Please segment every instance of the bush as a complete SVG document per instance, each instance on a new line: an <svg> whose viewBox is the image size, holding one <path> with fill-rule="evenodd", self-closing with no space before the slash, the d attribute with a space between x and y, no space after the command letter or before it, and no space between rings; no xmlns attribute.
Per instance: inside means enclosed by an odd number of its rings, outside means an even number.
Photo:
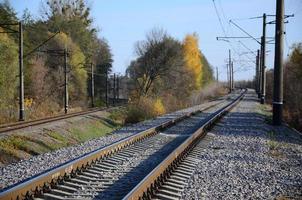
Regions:
<svg viewBox="0 0 302 200"><path fill-rule="evenodd" d="M156 99L144 97L141 97L138 102L133 103L127 106L126 112L125 123L135 123L161 115L165 113L165 109L161 99L158 98Z"/></svg>
<svg viewBox="0 0 302 200"><path fill-rule="evenodd" d="M126 124L131 123L129 124L136 123L142 121L143 121L149 117L145 115L147 114L141 109L142 108L134 105L131 105L127 107L126 115L125 119L125 122Z"/></svg>

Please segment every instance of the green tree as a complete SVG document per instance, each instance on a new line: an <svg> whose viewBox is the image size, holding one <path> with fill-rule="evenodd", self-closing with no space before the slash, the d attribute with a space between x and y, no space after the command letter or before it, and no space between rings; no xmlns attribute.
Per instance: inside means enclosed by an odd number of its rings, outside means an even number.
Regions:
<svg viewBox="0 0 302 200"><path fill-rule="evenodd" d="M0 112L1 110L0 117L0 122L6 122L10 119L14 118L14 111L16 111L14 108L16 100L17 86L18 53L17 55L18 50L17 46L13 39L6 34L1 33L0 38L0 93ZM0 27L0 32L4 31Z"/></svg>

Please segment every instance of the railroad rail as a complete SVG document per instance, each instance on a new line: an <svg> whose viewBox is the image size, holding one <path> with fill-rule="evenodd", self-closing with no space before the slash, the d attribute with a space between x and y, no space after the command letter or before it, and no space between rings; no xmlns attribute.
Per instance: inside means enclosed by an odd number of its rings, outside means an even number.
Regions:
<svg viewBox="0 0 302 200"><path fill-rule="evenodd" d="M229 110L235 106L244 96L246 90L242 94L231 103L223 108L212 114L208 121L202 125L184 142L177 148L162 162L149 174L130 192L122 199L153 199L151 198L160 199L173 199L173 194L175 199L179 198L179 194L183 188L182 184L186 176L190 176L193 168L192 163L189 156L192 150L194 155L194 147L201 148L198 144L205 135L207 130L220 118ZM171 190L175 192L170 193L161 189L165 186L169 185ZM179 173L179 169L183 174L176 174Z"/></svg>
<svg viewBox="0 0 302 200"><path fill-rule="evenodd" d="M150 195L151 190L167 173L167 169L170 169L172 164L177 163L180 158L182 158L186 151L204 134L204 130L211 125L226 112L230 109L243 97L244 93L242 93L230 102L225 101L215 104L204 109L190 112L173 119L167 121L157 126L148 129L137 134L133 135L100 149L96 150L78 158L51 169L43 173L27 179L20 183L11 186L0 191L0 199L33 199L37 197L43 199L64 199L64 197L75 199L91 198L100 191L116 192L116 187L119 182L115 181L113 177L106 177L106 174L115 173L118 180L121 173L123 175L121 179L126 176L124 172L119 172L116 168L123 166L123 162L131 157L135 157L135 152L147 152L141 158L141 162L145 162L149 159L151 154L154 155L154 151L161 152L161 154L167 154L160 160L156 160L157 164L150 170L141 174L141 179L146 176L146 179L133 181L132 186L127 179L126 181L128 188L124 191L118 191L123 195L119 198L132 199L138 199ZM174 135L169 132L176 132L180 127L190 131L194 130L192 134ZM135 166L128 165L125 171L129 174ZM82 187L90 191L84 194L79 192ZM153 146L156 141L164 141L157 146ZM207 114L202 112L213 109ZM106 193L101 197L106 198ZM183 123L190 119L189 123ZM134 177L128 177L130 181ZM144 169L143 164L140 170ZM161 161L162 163L157 166ZM132 188L134 189L129 193Z"/></svg>
<svg viewBox="0 0 302 200"><path fill-rule="evenodd" d="M52 122L73 117L89 114L100 111L106 110L108 108L94 108L96 109L91 109L83 111L70 113L66 114L59 115L57 116L49 117L41 119L26 121L22 121L14 123L0 125L0 133L17 130L28 127L40 125L46 123Z"/></svg>

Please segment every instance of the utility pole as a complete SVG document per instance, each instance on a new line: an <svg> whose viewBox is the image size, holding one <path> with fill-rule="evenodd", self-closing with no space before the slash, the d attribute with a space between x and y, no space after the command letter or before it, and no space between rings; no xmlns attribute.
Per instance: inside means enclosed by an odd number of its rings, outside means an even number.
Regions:
<svg viewBox="0 0 302 200"><path fill-rule="evenodd" d="M284 0L277 0L276 7L276 17L275 38L275 48L274 69L274 78L273 99L273 125L281 125L282 121L283 98L283 54L284 26Z"/></svg>
<svg viewBox="0 0 302 200"><path fill-rule="evenodd" d="M91 63L91 106L93 109L94 105L94 72L93 63Z"/></svg>
<svg viewBox="0 0 302 200"><path fill-rule="evenodd" d="M67 49L65 46L64 53L64 73L65 77L64 75L65 79L64 90L65 95L64 102L64 110L66 115L68 111L68 82L67 67Z"/></svg>
<svg viewBox="0 0 302 200"><path fill-rule="evenodd" d="M262 55L263 50L262 41L262 36L261 38L260 52L259 57L259 91L258 98L261 99L262 89L262 65L263 67L262 63L262 59L263 53Z"/></svg>
<svg viewBox="0 0 302 200"><path fill-rule="evenodd" d="M231 94L232 90L232 75L231 64L232 66L231 59L231 51L229 48L229 65L228 63L229 69L229 91Z"/></svg>
<svg viewBox="0 0 302 200"><path fill-rule="evenodd" d="M262 73L261 90L261 104L263 104L265 103L266 87L265 89L266 83L266 76L265 72L266 64L266 15L264 12L263 17L263 32L261 40L262 50Z"/></svg>
<svg viewBox="0 0 302 200"><path fill-rule="evenodd" d="M114 72L113 81L113 105L115 106L116 91L116 75Z"/></svg>
<svg viewBox="0 0 302 200"><path fill-rule="evenodd" d="M234 90L234 77L233 64L233 60L231 63L231 75L232 73L231 78L232 76L231 87L232 85L231 89Z"/></svg>
<svg viewBox="0 0 302 200"><path fill-rule="evenodd" d="M229 85L229 66L227 62L226 66L227 70L227 85Z"/></svg>
<svg viewBox="0 0 302 200"><path fill-rule="evenodd" d="M22 22L19 22L19 58L19 110L19 121L23 121L25 120L24 111L24 74L23 57L23 27Z"/></svg>
<svg viewBox="0 0 302 200"><path fill-rule="evenodd" d="M119 102L119 77L118 75L116 79L117 85L117 96L116 94L117 98L117 102Z"/></svg>
<svg viewBox="0 0 302 200"><path fill-rule="evenodd" d="M260 81L259 83L260 77L259 73L260 75L259 62L259 49L257 50L256 61L256 77L255 75L256 79L255 77L256 91L259 96L260 91L259 86L260 88Z"/></svg>
<svg viewBox="0 0 302 200"><path fill-rule="evenodd" d="M218 71L218 67L216 67L216 81L219 82Z"/></svg>
<svg viewBox="0 0 302 200"><path fill-rule="evenodd" d="M106 78L105 83L105 95L106 107L108 107L109 106L108 101L108 69L106 66L106 76L105 80Z"/></svg>

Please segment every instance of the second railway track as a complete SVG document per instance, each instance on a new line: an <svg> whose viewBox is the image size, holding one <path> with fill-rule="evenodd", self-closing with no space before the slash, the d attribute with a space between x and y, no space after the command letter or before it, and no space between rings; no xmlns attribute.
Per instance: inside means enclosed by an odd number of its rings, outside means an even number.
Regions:
<svg viewBox="0 0 302 200"><path fill-rule="evenodd" d="M101 111L102 111L108 108L94 108L96 109L91 109L83 111L71 113L50 117L39 119L27 121L20 121L15 123L7 124L0 125L0 133L4 133L6 132L13 131L21 129L32 126L35 126L47 123L69 118L74 117L85 115Z"/></svg>
<svg viewBox="0 0 302 200"><path fill-rule="evenodd" d="M141 198L148 195L156 182L158 178L145 180L148 177L155 177L154 170L161 169L160 178L169 165L162 163L172 156L177 160L184 152L183 150L188 148L196 143L195 139L200 137L200 128L205 126L209 126L225 113L229 109L237 103L244 93L242 93L231 96L229 100L220 101L202 110L191 112L164 122L160 125L129 137L100 150L91 153L26 181L5 190L0 193L0 199L52 199L56 200L67 199L120 199L124 198L135 199Z"/></svg>

